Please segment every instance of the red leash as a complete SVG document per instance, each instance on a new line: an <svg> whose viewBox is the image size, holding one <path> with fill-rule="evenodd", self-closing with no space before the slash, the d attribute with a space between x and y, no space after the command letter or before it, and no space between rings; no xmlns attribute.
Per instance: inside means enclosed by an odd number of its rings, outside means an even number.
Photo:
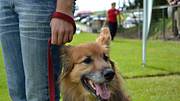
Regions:
<svg viewBox="0 0 180 101"><path fill-rule="evenodd" d="M51 47L51 41L49 38L48 43L48 81L49 91L50 101L55 101L55 90L54 77L54 72L52 59L52 55L50 47Z"/></svg>
<svg viewBox="0 0 180 101"><path fill-rule="evenodd" d="M50 101L55 101L55 83L54 79L55 81L54 76L54 70L52 57L51 48L51 39L49 39L48 42L48 81L49 91ZM70 25L71 23L74 29L74 33L73 31L74 34L76 30L76 25L74 19L70 16L60 12L55 12L52 14L52 18L56 18L61 19L70 23Z"/></svg>
<svg viewBox="0 0 180 101"><path fill-rule="evenodd" d="M76 30L76 25L74 19L70 16L64 13L60 12L54 12L51 17L54 18L62 19L62 20L66 21L72 25L74 29L74 33L73 31L74 34Z"/></svg>

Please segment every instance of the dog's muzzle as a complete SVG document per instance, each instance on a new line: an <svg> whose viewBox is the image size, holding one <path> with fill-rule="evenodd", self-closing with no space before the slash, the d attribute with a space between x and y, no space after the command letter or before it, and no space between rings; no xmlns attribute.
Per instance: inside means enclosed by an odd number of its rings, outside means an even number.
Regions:
<svg viewBox="0 0 180 101"><path fill-rule="evenodd" d="M106 68L108 69L104 69L100 71L85 73L87 74L82 75L81 80L82 84L86 90L87 90L97 97L102 101L103 100L108 100L110 97L110 92L109 85L112 80L113 80L115 73L111 68Z"/></svg>
<svg viewBox="0 0 180 101"><path fill-rule="evenodd" d="M103 71L103 75L106 81L109 82L114 78L115 72L111 69L106 69Z"/></svg>

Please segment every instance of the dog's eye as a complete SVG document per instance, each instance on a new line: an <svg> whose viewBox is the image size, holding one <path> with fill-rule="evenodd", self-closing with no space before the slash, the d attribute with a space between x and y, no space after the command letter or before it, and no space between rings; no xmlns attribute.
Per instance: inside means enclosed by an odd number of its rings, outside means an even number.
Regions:
<svg viewBox="0 0 180 101"><path fill-rule="evenodd" d="M109 58L107 55L103 54L103 58L106 62L107 60L108 62Z"/></svg>
<svg viewBox="0 0 180 101"><path fill-rule="evenodd" d="M88 57L82 61L84 62L82 63L89 64L93 61L91 58L91 57Z"/></svg>

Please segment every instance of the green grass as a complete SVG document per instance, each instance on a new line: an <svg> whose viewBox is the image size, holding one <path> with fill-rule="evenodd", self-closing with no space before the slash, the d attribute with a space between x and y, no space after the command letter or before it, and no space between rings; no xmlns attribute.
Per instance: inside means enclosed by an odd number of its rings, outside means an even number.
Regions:
<svg viewBox="0 0 180 101"><path fill-rule="evenodd" d="M180 101L180 46L180 42L172 41L150 40L148 41L147 48L147 65L143 68L141 64L142 62L141 56L142 58L141 40L127 39L116 38L112 43L111 46L111 50L110 55L112 60L113 59L118 67L119 70L123 76L128 77L131 79L125 79L125 88L127 88L128 92L131 96L133 100L134 101ZM0 54L0 101L10 101L8 96L8 92L6 84L6 79L4 67L2 59L2 54ZM80 34L75 36L71 44L76 45L82 43L89 42L93 42L95 39L97 35L93 34L82 33ZM161 74L165 75L167 76L155 77L146 77L144 76L151 75L159 75ZM137 77L135 76L141 77L142 75L142 78L131 78L132 77ZM167 75L169 74L173 74L173 73L177 75Z"/></svg>
<svg viewBox="0 0 180 101"><path fill-rule="evenodd" d="M177 75L173 76L158 77L148 78L143 78L127 80L127 87L129 91L130 95L132 95L132 97L133 101L180 101L180 76L176 76Z"/></svg>
<svg viewBox="0 0 180 101"><path fill-rule="evenodd" d="M10 101L10 99L8 95L8 94L7 81L6 83L7 80L6 79L5 70L3 62L2 53L0 49L0 101Z"/></svg>

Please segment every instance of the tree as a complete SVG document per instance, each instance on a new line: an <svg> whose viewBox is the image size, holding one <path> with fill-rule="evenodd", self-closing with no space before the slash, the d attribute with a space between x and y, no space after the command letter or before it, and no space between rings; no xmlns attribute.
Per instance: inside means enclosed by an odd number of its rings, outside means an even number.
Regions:
<svg viewBox="0 0 180 101"><path fill-rule="evenodd" d="M157 9L152 11L152 17L153 15L152 20L155 21L159 20L159 18L162 18L163 10L161 9ZM143 8L143 0L135 0L134 3L131 3L130 0L128 0L130 5L130 6L126 8L128 9L134 9L138 7L139 6L141 8ZM153 6L157 6L166 5L168 4L167 0L154 0ZM167 9L164 10L167 11ZM167 15L168 14L164 15L167 16Z"/></svg>

